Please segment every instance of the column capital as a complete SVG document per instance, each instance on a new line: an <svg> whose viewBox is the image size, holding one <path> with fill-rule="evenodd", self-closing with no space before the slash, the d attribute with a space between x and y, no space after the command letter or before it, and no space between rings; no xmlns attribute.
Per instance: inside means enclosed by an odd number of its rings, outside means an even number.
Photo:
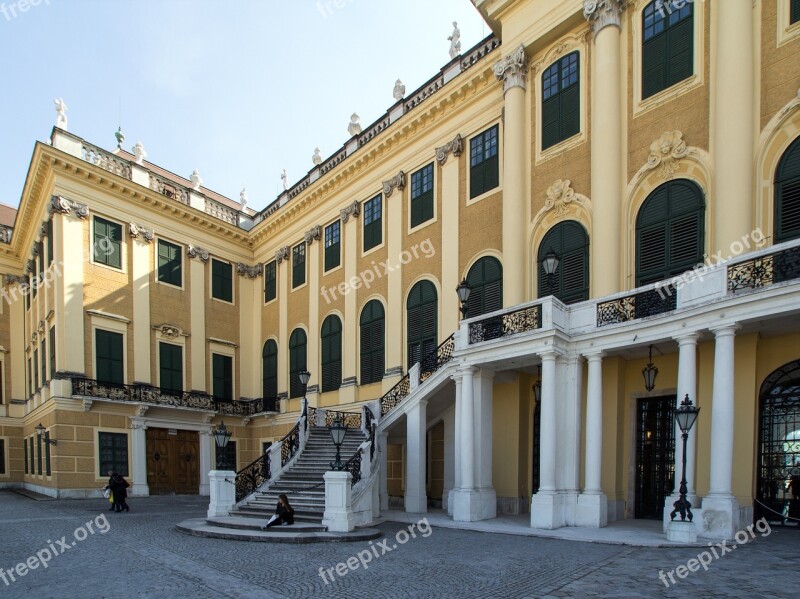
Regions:
<svg viewBox="0 0 800 599"><path fill-rule="evenodd" d="M518 87L524 91L526 88L526 75L528 62L524 46L520 45L517 49L493 65L493 71L497 79L504 82L504 94L513 88Z"/></svg>
<svg viewBox="0 0 800 599"><path fill-rule="evenodd" d="M688 345L696 345L698 341L700 336L698 332L692 332L679 335L677 335L672 338L681 346Z"/></svg>
<svg viewBox="0 0 800 599"><path fill-rule="evenodd" d="M597 351L584 352L583 356L589 363L602 361L602 359L607 355L601 350L595 350Z"/></svg>
<svg viewBox="0 0 800 599"><path fill-rule="evenodd" d="M564 356L564 352L558 349L554 348L550 348L541 352L538 354L542 361L555 361L560 358Z"/></svg>
<svg viewBox="0 0 800 599"><path fill-rule="evenodd" d="M715 338L718 338L726 336L733 336L740 330L741 326L737 323L733 323L709 328L709 329L715 336Z"/></svg>
<svg viewBox="0 0 800 599"><path fill-rule="evenodd" d="M459 365L451 375L451 379L456 382L460 383L464 376L468 374L474 376L477 369L475 366L469 365Z"/></svg>
<svg viewBox="0 0 800 599"><path fill-rule="evenodd" d="M584 16L591 26L595 37L598 35L601 30L608 26L615 26L621 30L621 14L625 9L627 4L626 0L584 0L584 8L583 12Z"/></svg>

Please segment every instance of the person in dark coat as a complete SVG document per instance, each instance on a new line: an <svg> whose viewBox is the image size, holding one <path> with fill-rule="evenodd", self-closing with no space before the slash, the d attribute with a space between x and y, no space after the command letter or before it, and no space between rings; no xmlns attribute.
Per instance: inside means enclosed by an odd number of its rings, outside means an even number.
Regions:
<svg viewBox="0 0 800 599"><path fill-rule="evenodd" d="M115 512L130 511L126 501L129 484L121 475L110 471L109 474L109 484L105 487L111 491L113 498L112 510Z"/></svg>
<svg viewBox="0 0 800 599"><path fill-rule="evenodd" d="M294 524L294 509L289 505L288 497L284 494L280 494L278 504L277 503L275 514L266 525L262 526L263 530L275 525L289 525Z"/></svg>

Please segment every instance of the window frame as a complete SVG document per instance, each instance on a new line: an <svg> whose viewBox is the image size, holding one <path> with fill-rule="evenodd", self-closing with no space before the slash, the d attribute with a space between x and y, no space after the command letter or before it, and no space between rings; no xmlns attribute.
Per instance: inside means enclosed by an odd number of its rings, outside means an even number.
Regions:
<svg viewBox="0 0 800 599"><path fill-rule="evenodd" d="M229 304L234 304L234 281L233 264L228 261L219 259L212 257L210 261L211 263L210 267L211 271L210 286L211 299ZM222 286L227 282L229 286L228 290L228 297L220 297L216 294L218 290L216 288L218 282ZM215 272L215 268L222 271L220 272ZM224 272L227 266L227 276Z"/></svg>
<svg viewBox="0 0 800 599"><path fill-rule="evenodd" d="M364 304L359 315L359 380L361 385L380 383L385 375L386 365L386 308L380 300L373 298ZM381 316L364 322L367 309L374 305L379 305L381 312ZM374 330L376 323L381 323L380 330L381 343L379 348L374 345ZM373 377L371 373L365 376L365 370L371 371L375 369L378 355L380 359L379 377ZM365 336L365 327L369 327L369 337ZM365 339L369 340L369 348L365 350ZM369 368L364 368L367 361Z"/></svg>
<svg viewBox="0 0 800 599"><path fill-rule="evenodd" d="M210 353L211 369L211 395L215 401L226 402L233 402L235 399L235 369L234 356L226 353L221 353L212 349ZM221 396L217 393L217 384L219 380L226 388L222 389L223 393ZM221 363L223 366L223 371L218 377L217 366L218 361L217 358L221 359ZM224 373L226 363L229 365L230 371L229 377Z"/></svg>
<svg viewBox="0 0 800 599"><path fill-rule="evenodd" d="M185 372L184 345L169 342L158 338L157 342L158 350L157 355L158 381L158 385L161 390L174 393L182 393L186 389ZM180 371L173 368L167 368L166 370L179 374L180 388L169 387L165 386L164 375L165 367L162 347L176 348L180 353ZM175 351L173 348L168 351Z"/></svg>
<svg viewBox="0 0 800 599"><path fill-rule="evenodd" d="M583 75L581 67L581 49L575 49L555 59L544 69L540 78L541 92L541 113L539 117L539 146L543 153L569 141L575 136L581 133L583 121L581 93L582 89L581 79ZM558 104L556 111L559 131L556 140L548 143L545 147L545 117L546 107L557 100ZM564 133L564 108L565 98L574 90L576 104L574 109L577 114L577 131ZM575 81L564 86L564 62L570 60L569 68L575 67ZM546 92L545 79L551 71L555 72L555 85L558 89L552 94L545 97ZM567 77L572 78L571 71Z"/></svg>
<svg viewBox="0 0 800 599"><path fill-rule="evenodd" d="M587 300L591 297L591 239L585 225L576 219L566 219L554 224L545 233L537 246L535 263L536 267L537 295L540 299L551 295L567 305ZM566 267L565 258L577 255L582 252L583 265L582 276L584 285L579 296L575 290L570 296L565 295L564 283ZM555 284L556 290L552 294L550 289L544 289L542 278L548 276L543 273L542 261L551 248L559 255L559 266L557 272L553 275L557 282ZM565 252L564 247L564 232L569 227L578 227L585 241L584 245L572 248ZM553 241L549 238L559 232L559 247L553 247Z"/></svg>
<svg viewBox="0 0 800 599"><path fill-rule="evenodd" d="M101 479L107 475L108 469L124 476L129 476L130 470L130 441L128 433L115 430L97 430L97 454L95 463L98 469L97 474L97 478ZM119 441L124 438L124 450L125 460L118 459L117 452L123 449L122 444L112 443L112 452L114 456L110 463L115 467L109 467L103 468L104 464L102 453L103 449L103 444L101 438L102 435L112 435L114 439ZM119 472L119 464L124 464L125 468L125 473Z"/></svg>
<svg viewBox="0 0 800 599"><path fill-rule="evenodd" d="M501 169L502 161L500 157L502 145L501 129L498 121L469 138L468 148L467 181L468 191L467 196L468 202L475 202L496 192L501 189L502 175ZM496 166L496 183L491 187L483 188L477 193L474 178L474 169L485 164L491 160ZM489 137L494 130L494 139L495 153L491 156L487 158L485 157L477 163L473 164L473 145L481 138L481 143L485 143L484 138Z"/></svg>
<svg viewBox="0 0 800 599"><path fill-rule="evenodd" d="M300 327L296 327L292 331L289 338L288 350L289 354L288 365L289 372L288 399L293 399L302 398L302 387L299 382L298 373L302 370L307 370L308 360L308 334L304 328ZM300 353L298 349L303 348L302 359L302 365L297 363L293 369L293 359L296 354L299 358ZM302 333L303 337L302 344L298 344L294 340L297 333Z"/></svg>
<svg viewBox="0 0 800 599"><path fill-rule="evenodd" d="M330 314L323 321L320 333L320 389L322 393L340 390L342 384L343 340L342 335L343 329L341 317L336 314ZM330 354L333 349L337 349L338 356ZM326 325L329 330L326 333ZM338 347L335 346L338 340Z"/></svg>
<svg viewBox="0 0 800 599"><path fill-rule="evenodd" d="M308 266L306 242L303 241L298 244L294 245L291 250L291 263L292 291L299 289L305 286L308 278L307 273ZM296 257L302 255L302 281L298 281L297 270L300 260Z"/></svg>
<svg viewBox="0 0 800 599"><path fill-rule="evenodd" d="M92 338L94 366L94 379L103 384L110 385L124 385L126 380L126 334L118 330L97 326L92 327L93 333ZM122 371L121 382L105 380L101 380L98 375L100 370L99 365L100 356L98 351L99 347L98 338L98 333L113 335L117 335L120 337L121 349L121 357L120 361ZM112 361L114 358L102 357L103 360Z"/></svg>
<svg viewBox="0 0 800 599"><path fill-rule="evenodd" d="M271 338L266 340L262 348L262 388L262 399L273 399L278 397L279 393L279 349L277 340ZM267 377L267 359L274 359L274 376ZM268 379L274 379L274 397L268 393L267 384ZM274 353L267 353L267 346L274 347Z"/></svg>
<svg viewBox="0 0 800 599"><path fill-rule="evenodd" d="M383 229L384 221L384 198L383 193L379 193L364 201L362 205L361 215L362 223L362 256L366 255L382 247L385 241L385 237ZM377 205L380 211L379 215L375 216L375 205ZM372 220L367 222L368 217ZM375 240L376 235L379 238ZM368 242L371 243L368 248Z"/></svg>
<svg viewBox="0 0 800 599"><path fill-rule="evenodd" d="M125 241L124 225L120 222L97 215L93 215L91 229L91 245L90 249L91 263L103 267L112 269L119 272L125 272L125 257L124 253ZM119 256L119 266L110 263L99 258L106 258L103 256L98 256L99 243L100 239L110 239L107 234L98 239L97 227L98 221L103 221L103 224L107 227L111 225L119 228L120 237L118 241L111 240L112 244L116 243Z"/></svg>
<svg viewBox="0 0 800 599"><path fill-rule="evenodd" d="M163 238L157 240L155 255L155 275L156 283L179 289L184 289L184 279L183 254L183 246ZM176 283L169 280L162 279L162 274L160 261L161 259L161 250L162 244L176 249L176 257L179 262L178 266L178 270L180 282ZM173 271L175 270L173 266Z"/></svg>
<svg viewBox="0 0 800 599"><path fill-rule="evenodd" d="M323 232L323 273L327 274L334 271L342 266L341 255L341 236L342 230L341 223L341 219L337 219L324 227ZM335 253L335 264L333 263L334 251Z"/></svg>
<svg viewBox="0 0 800 599"><path fill-rule="evenodd" d="M410 232L418 230L429 224L436 222L437 218L436 173L435 162L431 161L412 172L409 178L409 184L408 227ZM421 202L429 202L429 215L416 223L414 219L415 201L417 206ZM415 188L418 180L423 179L418 186L424 188L425 184L426 171L430 170L430 189L420 192L415 195ZM426 210L424 214L428 213Z"/></svg>
<svg viewBox="0 0 800 599"><path fill-rule="evenodd" d="M277 300L278 284L277 260L273 260L264 264L264 303L265 305ZM269 283L272 282L272 297L268 297L270 290ZM271 270L272 275L270 278L269 274Z"/></svg>

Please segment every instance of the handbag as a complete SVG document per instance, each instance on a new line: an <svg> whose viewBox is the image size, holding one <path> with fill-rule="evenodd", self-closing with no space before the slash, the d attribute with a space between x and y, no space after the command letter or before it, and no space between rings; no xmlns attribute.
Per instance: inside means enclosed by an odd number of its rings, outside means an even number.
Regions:
<svg viewBox="0 0 800 599"><path fill-rule="evenodd" d="M111 494L111 493L110 489L106 488L103 492L103 497L105 498L109 498Z"/></svg>

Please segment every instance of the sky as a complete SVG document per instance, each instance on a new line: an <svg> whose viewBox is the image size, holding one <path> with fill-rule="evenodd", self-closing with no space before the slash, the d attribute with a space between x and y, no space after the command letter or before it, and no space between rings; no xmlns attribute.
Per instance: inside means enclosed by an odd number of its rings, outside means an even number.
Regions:
<svg viewBox="0 0 800 599"><path fill-rule="evenodd" d="M259 210L275 199L281 190L280 170L287 169L290 185L301 179L312 166L311 156L318 145L325 159L347 142L350 115L357 111L365 128L392 106L394 82L400 77L409 95L449 61L451 22L458 21L463 53L491 33L470 0L141 0L0 0L0 202L18 206L35 142L48 140L55 121L54 98L61 97L67 105L68 131L108 151L116 147L114 133L120 125L126 137L123 147L129 151L138 140L143 143L149 161L187 178L197 168L206 187L236 200L243 186L248 189L249 207Z"/></svg>

